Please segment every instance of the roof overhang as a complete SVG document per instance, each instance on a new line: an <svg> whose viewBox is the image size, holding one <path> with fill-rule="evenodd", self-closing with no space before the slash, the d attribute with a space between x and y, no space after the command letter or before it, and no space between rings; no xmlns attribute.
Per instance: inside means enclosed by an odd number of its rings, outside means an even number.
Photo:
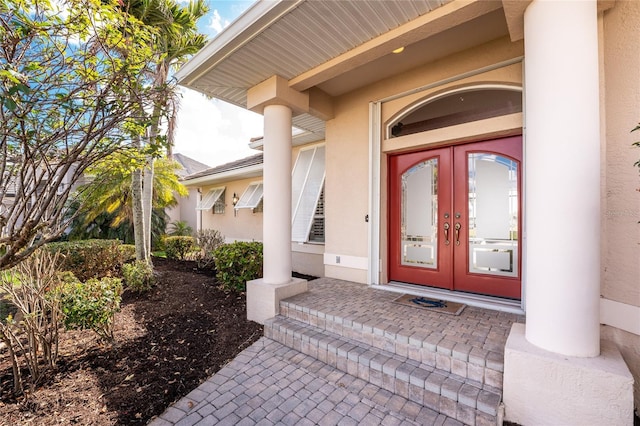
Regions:
<svg viewBox="0 0 640 426"><path fill-rule="evenodd" d="M211 175L203 176L191 179L186 179L182 181L182 184L189 188L208 186L215 185L237 180L259 177L263 176L263 164L261 163L250 166L224 172Z"/></svg>
<svg viewBox="0 0 640 426"><path fill-rule="evenodd" d="M257 1L230 25L209 42L183 66L176 72L175 76L181 85L199 90L194 85L197 80L240 49L247 43L256 37L273 23L292 10L304 0L288 1L277 0L279 1Z"/></svg>
<svg viewBox="0 0 640 426"><path fill-rule="evenodd" d="M257 2L209 43L175 74L180 84L221 100L247 108L247 91L276 76L292 89L309 97L309 106L294 112L293 125L315 135L316 140L324 140L324 122L331 118L331 106L333 98L393 75L509 34L501 0L412 0L377 2L337 2L329 0L279 0ZM397 55L390 52L400 47L405 47L405 53Z"/></svg>

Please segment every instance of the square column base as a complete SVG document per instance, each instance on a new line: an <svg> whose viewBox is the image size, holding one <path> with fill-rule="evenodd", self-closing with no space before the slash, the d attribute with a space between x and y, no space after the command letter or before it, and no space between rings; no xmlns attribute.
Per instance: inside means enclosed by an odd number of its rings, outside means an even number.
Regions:
<svg viewBox="0 0 640 426"><path fill-rule="evenodd" d="M571 357L546 351L528 342L525 337L525 324L513 324L505 349L505 362L503 400L505 405L505 420L524 425L592 424L609 425L633 425L633 378L618 349L610 342L601 341L601 356L591 358Z"/></svg>
<svg viewBox="0 0 640 426"><path fill-rule="evenodd" d="M265 283L262 278L253 280L247 282L247 319L264 325L266 320L275 316L279 313L279 304L281 300L306 292L308 289L308 281L303 279L293 278L289 282L281 284L271 284Z"/></svg>

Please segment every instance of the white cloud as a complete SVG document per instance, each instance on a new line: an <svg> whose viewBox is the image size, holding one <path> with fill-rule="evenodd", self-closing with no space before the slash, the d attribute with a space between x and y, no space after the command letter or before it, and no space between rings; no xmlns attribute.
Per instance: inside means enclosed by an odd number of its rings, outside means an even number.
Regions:
<svg viewBox="0 0 640 426"><path fill-rule="evenodd" d="M219 100L210 100L199 93L189 89L181 88L182 95L181 106L178 116L178 123L175 138L174 152L183 154L212 167L252 155L259 152L248 147L250 138L263 135L263 116L243 109Z"/></svg>
<svg viewBox="0 0 640 426"><path fill-rule="evenodd" d="M220 33L222 30L230 24L230 21L221 17L218 10L215 8L211 14L211 19L209 27L214 30L216 34Z"/></svg>

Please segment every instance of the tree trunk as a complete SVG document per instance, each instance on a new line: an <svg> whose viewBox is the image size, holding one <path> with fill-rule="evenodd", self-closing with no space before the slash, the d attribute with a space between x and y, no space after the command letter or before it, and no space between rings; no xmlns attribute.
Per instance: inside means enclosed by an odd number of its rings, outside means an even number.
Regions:
<svg viewBox="0 0 640 426"><path fill-rule="evenodd" d="M150 260L151 246L151 220L153 205L152 206L153 194L154 166L154 156L147 156L147 161L144 173L144 178L142 198L144 217L144 226L145 234L144 239L147 256L146 260L149 264Z"/></svg>
<svg viewBox="0 0 640 426"><path fill-rule="evenodd" d="M133 171L132 178L132 206L134 233L136 260L144 261L148 261L148 254L146 250L144 222L144 209L142 195L143 190L142 185L142 169L137 169ZM141 144L139 136L136 136L135 145L139 148Z"/></svg>

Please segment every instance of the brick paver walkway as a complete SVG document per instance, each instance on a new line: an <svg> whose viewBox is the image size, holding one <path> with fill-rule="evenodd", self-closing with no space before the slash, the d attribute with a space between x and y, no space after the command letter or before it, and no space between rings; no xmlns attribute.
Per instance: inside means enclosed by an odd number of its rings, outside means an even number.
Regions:
<svg viewBox="0 0 640 426"><path fill-rule="evenodd" d="M494 424L501 395L504 345L513 322L524 322L523 316L468 306L458 317L392 303L398 294L340 280L322 278L309 283L309 291L281 302L280 317L267 321L265 335L207 381L150 422L150 426L237 425L401 425L463 425L459 420L478 425Z"/></svg>
<svg viewBox="0 0 640 426"><path fill-rule="evenodd" d="M192 392L169 408L158 418L150 422L150 426L237 425L380 425L432 425L461 426L459 422L383 389L344 373L302 353L263 337L253 345L245 350L226 366Z"/></svg>

